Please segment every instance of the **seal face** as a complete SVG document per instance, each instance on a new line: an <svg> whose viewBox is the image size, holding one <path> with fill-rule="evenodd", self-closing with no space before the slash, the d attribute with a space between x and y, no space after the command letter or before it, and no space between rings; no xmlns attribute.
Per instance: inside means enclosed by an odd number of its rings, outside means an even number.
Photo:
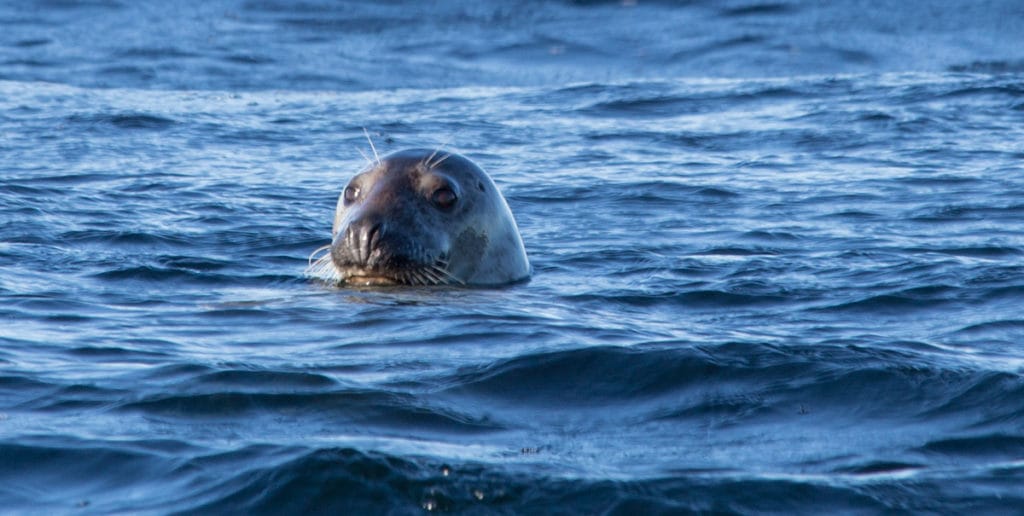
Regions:
<svg viewBox="0 0 1024 516"><path fill-rule="evenodd" d="M526 279L531 271L520 234L508 205L489 176L470 160L457 154L432 149L409 149L387 155L353 177L339 196L333 226L331 244L313 252L330 251L309 265L308 274L348 285L498 285Z"/></svg>

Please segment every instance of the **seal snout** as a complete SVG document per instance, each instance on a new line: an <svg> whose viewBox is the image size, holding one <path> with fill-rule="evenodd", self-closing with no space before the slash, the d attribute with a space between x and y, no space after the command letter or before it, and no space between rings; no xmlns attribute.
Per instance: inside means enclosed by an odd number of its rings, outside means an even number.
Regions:
<svg viewBox="0 0 1024 516"><path fill-rule="evenodd" d="M383 221L370 219L363 219L354 224L349 227L348 231L352 240L351 244L356 253L359 265L370 265L370 261L374 251L379 248L385 229L385 225Z"/></svg>
<svg viewBox="0 0 1024 516"><path fill-rule="evenodd" d="M381 258L381 247L387 231L387 224L382 218L374 216L364 216L350 222L344 232L342 240L334 245L342 262L347 265L352 265L367 268L373 268Z"/></svg>

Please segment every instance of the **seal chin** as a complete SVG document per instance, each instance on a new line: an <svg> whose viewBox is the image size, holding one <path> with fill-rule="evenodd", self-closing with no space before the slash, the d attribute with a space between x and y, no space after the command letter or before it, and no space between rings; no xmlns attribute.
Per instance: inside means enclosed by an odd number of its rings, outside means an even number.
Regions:
<svg viewBox="0 0 1024 516"><path fill-rule="evenodd" d="M340 283L355 286L382 286L399 285L408 284L404 280L404 276L401 272L360 266L356 264L335 264L336 269L339 273L339 279Z"/></svg>
<svg viewBox="0 0 1024 516"><path fill-rule="evenodd" d="M376 275L366 275L358 274L359 275L346 275L342 281L345 285L356 286L388 286L403 285L404 283L394 278Z"/></svg>
<svg viewBox="0 0 1024 516"><path fill-rule="evenodd" d="M439 260L430 266L412 265L392 269L390 268L371 268L349 265L333 265L338 283L353 286L392 286L396 285L415 286L450 285L462 285L462 281L447 270L447 261Z"/></svg>

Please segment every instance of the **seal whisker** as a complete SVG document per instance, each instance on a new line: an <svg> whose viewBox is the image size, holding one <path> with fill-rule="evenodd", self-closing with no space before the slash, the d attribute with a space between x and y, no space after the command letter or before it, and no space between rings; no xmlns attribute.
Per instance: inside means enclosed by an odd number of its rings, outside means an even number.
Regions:
<svg viewBox="0 0 1024 516"><path fill-rule="evenodd" d="M336 267L331 258L330 254L326 254L309 265L305 271L306 276L317 278L329 282L337 282L342 279L341 274Z"/></svg>
<svg viewBox="0 0 1024 516"><path fill-rule="evenodd" d="M415 280L407 269L402 271L398 271L395 278L397 282L406 285L415 285Z"/></svg>
<svg viewBox="0 0 1024 516"><path fill-rule="evenodd" d="M418 271L409 271L408 274L410 278L409 284L412 286L422 286L427 284L426 280L422 276Z"/></svg>
<svg viewBox="0 0 1024 516"><path fill-rule="evenodd" d="M445 268L435 265L432 266L432 270L441 275L444 280L444 283L449 284L453 283L464 286L465 282L455 276L449 271Z"/></svg>
<svg viewBox="0 0 1024 516"><path fill-rule="evenodd" d="M304 273L309 276L317 276L319 271L322 266L321 260L318 259L317 261L309 263Z"/></svg>
<svg viewBox="0 0 1024 516"><path fill-rule="evenodd" d="M430 270L432 275L437 278L437 284L450 285L455 284L464 286L465 282L458 278L447 269L447 263L439 261L434 264L435 265L428 266L428 270Z"/></svg>
<svg viewBox="0 0 1024 516"><path fill-rule="evenodd" d="M443 158L437 161L438 162L431 163L436 156L440 153L446 152L446 148L454 137L454 135L450 135L447 139L438 146L425 161L425 165L430 169L434 169L450 156L450 152Z"/></svg>
<svg viewBox="0 0 1024 516"><path fill-rule="evenodd" d="M409 271L400 271L397 277L398 282L407 285L412 285L414 284L408 272Z"/></svg>
<svg viewBox="0 0 1024 516"><path fill-rule="evenodd" d="M368 166L374 166L377 164L372 160L371 160L365 152L361 149L357 147L354 147L357 151L364 159L367 162Z"/></svg>
<svg viewBox="0 0 1024 516"><path fill-rule="evenodd" d="M428 267L424 269L424 274L430 277L432 285L442 285L448 283L434 271Z"/></svg>
<svg viewBox="0 0 1024 516"><path fill-rule="evenodd" d="M314 258L317 254L322 252L327 251L331 248L331 244L326 244L314 250L310 255L308 259L308 266L312 266L314 262ZM318 261L321 258L317 258Z"/></svg>
<svg viewBox="0 0 1024 516"><path fill-rule="evenodd" d="M370 136L366 128L364 126L363 131L365 136L370 146L376 161L375 164L380 166L381 162L380 157Z"/></svg>
<svg viewBox="0 0 1024 516"><path fill-rule="evenodd" d="M454 275L448 268L451 262L445 254L435 260L432 265L426 266L438 279L438 284L456 284L463 285L466 283Z"/></svg>
<svg viewBox="0 0 1024 516"><path fill-rule="evenodd" d="M419 269L414 271L408 271L408 275L413 279L409 283L410 285L417 286L425 285L428 283L422 275L421 275Z"/></svg>
<svg viewBox="0 0 1024 516"><path fill-rule="evenodd" d="M439 284L438 279L431 275L428 270L421 270L420 275L424 278L423 285L428 286L435 286Z"/></svg>
<svg viewBox="0 0 1024 516"><path fill-rule="evenodd" d="M433 280L427 276L422 268L418 268L410 271L411 275L416 278L416 285L425 286L433 284Z"/></svg>
<svg viewBox="0 0 1024 516"><path fill-rule="evenodd" d="M433 169L437 167L451 156L450 152L449 154L446 154L438 159L438 160L431 164L428 163L428 168Z"/></svg>
<svg viewBox="0 0 1024 516"><path fill-rule="evenodd" d="M433 159L441 150L440 148L435 148L431 154L426 158L424 159L423 164L428 168L432 168L434 167L430 165L430 163Z"/></svg>
<svg viewBox="0 0 1024 516"><path fill-rule="evenodd" d="M318 273L326 277L330 280L337 281L341 279L340 271L334 266L333 261L326 257L320 261L320 265L318 269Z"/></svg>
<svg viewBox="0 0 1024 516"><path fill-rule="evenodd" d="M450 134L447 138L447 139L442 142L439 147L439 150L444 151L445 151L448 146L452 141L455 137L455 135L454 134Z"/></svg>

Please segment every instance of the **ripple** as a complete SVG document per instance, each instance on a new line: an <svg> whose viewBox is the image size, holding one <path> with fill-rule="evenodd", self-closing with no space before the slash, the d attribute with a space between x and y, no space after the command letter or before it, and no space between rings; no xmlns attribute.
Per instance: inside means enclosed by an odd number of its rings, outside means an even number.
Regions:
<svg viewBox="0 0 1024 516"><path fill-rule="evenodd" d="M476 416L453 411L447 408L426 406L411 396L395 393L353 390L337 391L289 392L290 387L272 392L242 392L219 389L215 392L184 395L154 395L141 400L121 404L119 409L126 412L143 412L154 416L199 419L231 419L244 416L263 417L286 413L294 417L302 415L329 423L339 429L371 426L405 432L415 427L417 433L440 433L450 435L464 435L501 430L502 426ZM210 388L209 379L202 384ZM301 391L310 388L297 386Z"/></svg>
<svg viewBox="0 0 1024 516"><path fill-rule="evenodd" d="M445 382L457 385L449 389L451 393L501 399L506 403L548 405L555 399L563 406L575 404L606 406L608 402L641 403L646 398L694 389L703 390L703 386L752 380L751 374L762 377L767 383L781 375L794 374L805 366L780 363L777 351L770 348L752 350L744 357L728 354L716 354L701 349L658 351L613 347L593 347L582 349L523 356L499 362L482 369L468 370ZM763 367L756 373L747 368L751 361L763 362Z"/></svg>
<svg viewBox="0 0 1024 516"><path fill-rule="evenodd" d="M402 512L436 511L455 512L530 512L546 505L548 500L557 500L559 505L584 512L640 513L730 511L746 512L763 505L763 500L770 498L772 507L782 511L810 505L838 510L878 510L886 505L852 489L787 480L718 479L701 475L676 475L672 478L627 482L551 478L539 484L518 474L474 465L454 467L429 461L410 460L344 448L316 450L275 468L262 468L240 481L227 483L219 498L197 508L198 512L221 512L226 509L244 507L247 512L306 512L313 510L372 512L384 505ZM330 486L323 490L314 486ZM731 500L726 504L717 500Z"/></svg>
<svg viewBox="0 0 1024 516"><path fill-rule="evenodd" d="M1015 435L995 434L988 434L978 436L933 440L922 446L921 451L929 453L936 453L956 457L961 460L970 458L979 459L988 456L1015 458L1024 455L1024 437Z"/></svg>
<svg viewBox="0 0 1024 516"><path fill-rule="evenodd" d="M242 370L228 370L205 374L195 378L196 385L205 388L215 387L219 388L244 387L250 387L261 388L265 386L273 386L276 391L296 389L302 390L314 388L326 388L335 386L337 381L325 375L297 372L262 371Z"/></svg>
<svg viewBox="0 0 1024 516"><path fill-rule="evenodd" d="M129 113L105 114L77 114L67 117L67 122L72 124L89 126L102 125L109 125L121 129L165 130L177 124L175 120L155 115L142 113Z"/></svg>
<svg viewBox="0 0 1024 516"><path fill-rule="evenodd" d="M796 9L793 4L765 2L766 3L755 3L748 5L737 7L722 9L722 15L728 17L738 17L792 14Z"/></svg>

